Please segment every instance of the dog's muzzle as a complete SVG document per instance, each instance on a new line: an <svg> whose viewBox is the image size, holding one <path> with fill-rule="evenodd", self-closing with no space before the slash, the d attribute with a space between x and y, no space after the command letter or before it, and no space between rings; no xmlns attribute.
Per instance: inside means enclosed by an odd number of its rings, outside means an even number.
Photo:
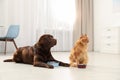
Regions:
<svg viewBox="0 0 120 80"><path fill-rule="evenodd" d="M55 38L54 40L54 45L56 45L57 44L57 40Z"/></svg>

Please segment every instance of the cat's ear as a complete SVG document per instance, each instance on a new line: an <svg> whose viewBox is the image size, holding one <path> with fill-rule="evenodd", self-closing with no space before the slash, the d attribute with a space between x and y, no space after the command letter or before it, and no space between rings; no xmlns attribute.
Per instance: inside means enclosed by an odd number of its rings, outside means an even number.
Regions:
<svg viewBox="0 0 120 80"><path fill-rule="evenodd" d="M84 37L83 36L85 35L81 34L80 39Z"/></svg>
<svg viewBox="0 0 120 80"><path fill-rule="evenodd" d="M84 37L83 36L83 34L81 34L80 38Z"/></svg>
<svg viewBox="0 0 120 80"><path fill-rule="evenodd" d="M83 36L80 36L80 40L82 37Z"/></svg>
<svg viewBox="0 0 120 80"><path fill-rule="evenodd" d="M87 34L84 35L87 36Z"/></svg>
<svg viewBox="0 0 120 80"><path fill-rule="evenodd" d="M83 36L83 33L80 35Z"/></svg>

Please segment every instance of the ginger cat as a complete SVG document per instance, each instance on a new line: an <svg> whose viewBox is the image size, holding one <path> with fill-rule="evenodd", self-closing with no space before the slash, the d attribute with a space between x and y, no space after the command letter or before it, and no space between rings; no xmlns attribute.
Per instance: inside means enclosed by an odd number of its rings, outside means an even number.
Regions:
<svg viewBox="0 0 120 80"><path fill-rule="evenodd" d="M70 66L73 67L77 67L79 63L80 64L84 64L87 65L88 61L87 49L89 41L89 40L86 34L84 35L83 35L79 38L78 42L77 40L72 50L71 51L70 57L69 58L70 62Z"/></svg>

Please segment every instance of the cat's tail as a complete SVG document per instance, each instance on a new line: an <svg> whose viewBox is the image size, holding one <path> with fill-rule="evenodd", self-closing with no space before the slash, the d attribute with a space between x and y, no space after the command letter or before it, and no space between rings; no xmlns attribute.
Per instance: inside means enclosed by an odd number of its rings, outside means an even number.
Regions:
<svg viewBox="0 0 120 80"><path fill-rule="evenodd" d="M12 59L7 59L2 62L14 62L14 60Z"/></svg>

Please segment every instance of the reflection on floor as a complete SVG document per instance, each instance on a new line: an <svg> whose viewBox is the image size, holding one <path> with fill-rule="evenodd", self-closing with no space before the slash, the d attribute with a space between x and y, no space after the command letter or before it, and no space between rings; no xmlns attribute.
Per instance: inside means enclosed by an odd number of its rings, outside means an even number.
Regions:
<svg viewBox="0 0 120 80"><path fill-rule="evenodd" d="M120 80L120 54L105 54L94 52L89 52L89 61L88 65L86 69L82 69L69 67L56 67L53 69L48 69L44 68L34 67L31 65L21 64L17 64L13 62L9 63L4 63L3 60L9 58L13 57L11 55L13 54L2 55L2 53L0 53L0 80ZM69 62L69 52L52 52L53 55L55 59L66 62Z"/></svg>

